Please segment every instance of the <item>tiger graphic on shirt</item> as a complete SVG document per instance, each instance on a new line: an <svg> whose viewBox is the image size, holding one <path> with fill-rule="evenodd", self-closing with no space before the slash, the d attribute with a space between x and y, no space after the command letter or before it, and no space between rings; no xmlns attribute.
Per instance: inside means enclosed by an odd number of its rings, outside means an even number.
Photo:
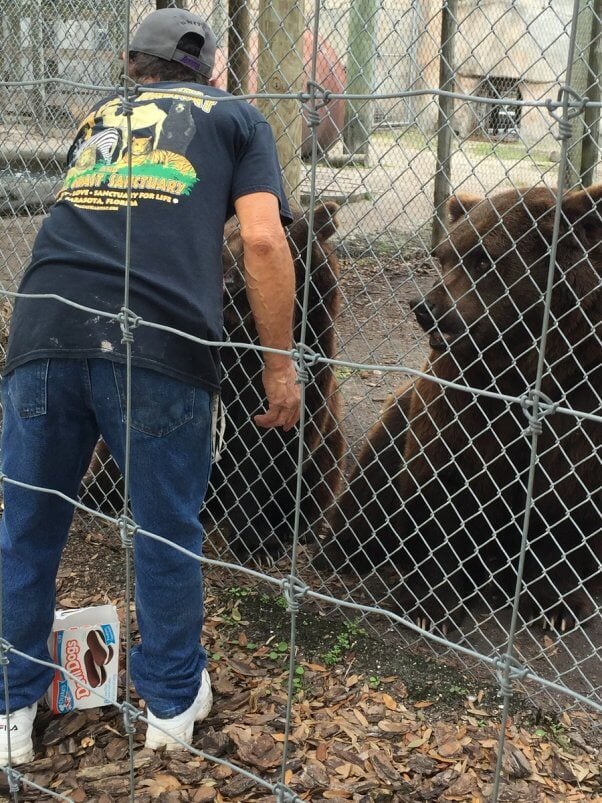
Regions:
<svg viewBox="0 0 602 803"><path fill-rule="evenodd" d="M208 113L216 102L201 99L198 93L179 96L150 92L148 100L144 95L133 107L129 116L125 113L122 98L114 98L93 111L83 122L69 156L69 166L58 200L66 200L81 208L102 211L114 211L128 204L135 206L142 200L176 203L189 194L198 181L196 171L184 154L197 131L191 112L193 104ZM159 97L169 97L173 100L167 112L154 101Z"/></svg>

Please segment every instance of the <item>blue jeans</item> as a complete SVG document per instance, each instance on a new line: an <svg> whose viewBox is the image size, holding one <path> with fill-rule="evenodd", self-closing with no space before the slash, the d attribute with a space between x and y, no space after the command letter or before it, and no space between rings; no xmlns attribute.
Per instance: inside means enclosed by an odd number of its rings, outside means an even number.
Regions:
<svg viewBox="0 0 602 803"><path fill-rule="evenodd" d="M125 366L105 359L54 359L35 360L15 369L2 380L4 415L2 443L3 474L8 478L41 487L53 488L75 499L99 434L105 439L118 465L123 466L125 439ZM211 393L145 368L132 368L132 411L130 489L131 513L138 526L201 555L203 533L198 514L203 502L211 465ZM131 671L136 690L157 717L172 717L190 707L196 695L207 656L200 643L203 620L202 574L199 562L138 533L134 537L134 562L136 574L136 608L141 641L131 652ZM5 512L0 525L0 544L2 551L3 637L17 649L38 659L49 660L47 642L54 619L56 574L74 512L73 506L55 495L29 490L4 482ZM8 677L11 711L31 705L46 693L53 671L9 653ZM0 671L0 713L5 711L4 687Z"/></svg>

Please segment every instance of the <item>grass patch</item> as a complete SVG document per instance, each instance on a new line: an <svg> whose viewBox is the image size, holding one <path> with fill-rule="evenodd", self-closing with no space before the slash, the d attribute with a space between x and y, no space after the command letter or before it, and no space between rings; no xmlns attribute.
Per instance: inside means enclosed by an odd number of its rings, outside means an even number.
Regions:
<svg viewBox="0 0 602 803"><path fill-rule="evenodd" d="M545 153L533 150L529 150L523 143L494 142L473 140L465 140L462 144L462 149L467 159L470 161L477 159L484 159L494 156L503 161L519 161L526 158L537 164L548 163L550 162L549 156Z"/></svg>

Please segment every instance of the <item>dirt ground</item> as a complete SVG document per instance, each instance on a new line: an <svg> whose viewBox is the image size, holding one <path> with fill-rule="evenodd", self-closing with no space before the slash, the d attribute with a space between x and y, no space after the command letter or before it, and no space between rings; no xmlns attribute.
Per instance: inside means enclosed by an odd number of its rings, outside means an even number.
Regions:
<svg viewBox="0 0 602 803"><path fill-rule="evenodd" d="M497 754L501 702L491 678L466 673L454 661L437 659L421 646L408 650L397 637L369 634L362 624L304 604L296 619L290 737L284 781L301 799L315 803L409 803L413 801L466 801L484 803L490 800ZM53 717L42 707L35 724L36 760L22 769L26 779L16 800L50 800L40 787L71 800L104 803L130 800L130 771L133 767L134 800L140 803L188 801L273 801L272 787L280 780L292 640L291 620L283 598L268 586L238 578L218 567L206 570L206 620L204 634L216 703L207 721L196 728L192 752L154 753L143 748L143 724L135 722L132 765L122 716L110 706ZM525 693L514 695L506 731L500 801L543 803L573 801L601 801L602 731L594 717L579 709L553 713L534 704ZM116 604L123 630L127 616L136 638L134 609L124 601L124 555L115 531L96 529L88 520L76 525L58 579L58 602L64 608L109 603ZM8 787L0 778L0 799L9 800ZM143 703L132 690L131 703L143 711ZM124 675L121 671L120 700L124 693Z"/></svg>

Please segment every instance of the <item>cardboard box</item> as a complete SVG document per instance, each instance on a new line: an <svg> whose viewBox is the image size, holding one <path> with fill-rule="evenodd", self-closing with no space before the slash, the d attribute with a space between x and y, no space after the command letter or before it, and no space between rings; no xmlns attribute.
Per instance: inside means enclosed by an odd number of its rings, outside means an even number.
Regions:
<svg viewBox="0 0 602 803"><path fill-rule="evenodd" d="M49 649L53 662L61 666L94 689L94 693L57 670L47 694L48 703L53 713L66 713L74 709L87 709L111 704L117 701L119 650L119 622L115 606L110 605L69 610L57 610L49 643Z"/></svg>

